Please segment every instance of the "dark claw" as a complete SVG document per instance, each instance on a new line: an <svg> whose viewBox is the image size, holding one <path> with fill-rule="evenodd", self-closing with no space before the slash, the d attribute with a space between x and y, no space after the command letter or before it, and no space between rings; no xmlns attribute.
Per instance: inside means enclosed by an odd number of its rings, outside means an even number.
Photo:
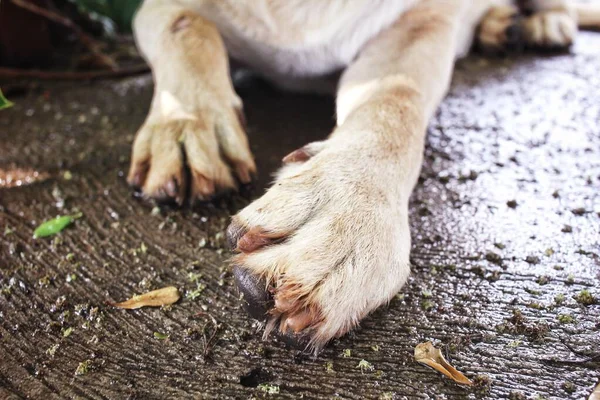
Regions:
<svg viewBox="0 0 600 400"><path fill-rule="evenodd" d="M504 47L506 51L513 52L522 52L524 47L523 26L523 16L517 13L512 19L512 24L506 28L505 33L506 41Z"/></svg>
<svg viewBox="0 0 600 400"><path fill-rule="evenodd" d="M170 206L177 207L181 206L179 198L170 196L163 187L157 190L154 194L147 196L154 199L157 204L163 206Z"/></svg>
<svg viewBox="0 0 600 400"><path fill-rule="evenodd" d="M301 333L296 333L289 331L282 334L278 329L276 332L277 337L287 345L295 349L300 350L307 350L310 342L310 338L308 335Z"/></svg>
<svg viewBox="0 0 600 400"><path fill-rule="evenodd" d="M270 316L269 312L274 306L274 300L272 294L267 291L264 280L260 279L251 273L247 269L237 266L233 266L233 274L239 291L243 294L242 305L245 310L251 317L260 321L265 321ZM283 342L287 345L291 347L302 351L307 350L310 342L310 336L304 332L296 333L290 330L282 333L279 329L275 329L273 333Z"/></svg>
<svg viewBox="0 0 600 400"><path fill-rule="evenodd" d="M241 238L243 236L247 233L247 230L241 226L235 223L235 222L231 222L227 229L227 239L228 245L231 250L235 250L237 248L238 242Z"/></svg>
<svg viewBox="0 0 600 400"><path fill-rule="evenodd" d="M511 25L506 29L505 33L507 42L506 43L509 48L514 48L519 46L522 42L522 29L520 23L516 23Z"/></svg>
<svg viewBox="0 0 600 400"><path fill-rule="evenodd" d="M265 282L261 280L249 272L248 270L238 266L233 266L233 273L239 290L243 295L243 306L246 311L252 318L263 321L268 317L268 312L274 305L273 297L266 289Z"/></svg>
<svg viewBox="0 0 600 400"><path fill-rule="evenodd" d="M136 172L133 176L128 182L129 185L134 188L137 189L141 188L143 181L142 173L140 172Z"/></svg>
<svg viewBox="0 0 600 400"><path fill-rule="evenodd" d="M521 14L527 17L531 16L536 10L536 6L533 0L517 0L516 4Z"/></svg>

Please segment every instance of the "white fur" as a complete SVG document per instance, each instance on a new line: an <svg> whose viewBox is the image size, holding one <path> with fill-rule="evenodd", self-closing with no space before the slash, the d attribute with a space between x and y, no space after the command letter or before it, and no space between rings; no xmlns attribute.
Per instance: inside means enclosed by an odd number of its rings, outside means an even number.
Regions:
<svg viewBox="0 0 600 400"><path fill-rule="evenodd" d="M294 76L299 77L324 75L347 66L356 56L365 43L390 24L405 10L418 0L338 0L334 1L312 0L254 0L250 2L235 0L205 1L186 0L181 2L215 23L223 37L231 56L266 76Z"/></svg>

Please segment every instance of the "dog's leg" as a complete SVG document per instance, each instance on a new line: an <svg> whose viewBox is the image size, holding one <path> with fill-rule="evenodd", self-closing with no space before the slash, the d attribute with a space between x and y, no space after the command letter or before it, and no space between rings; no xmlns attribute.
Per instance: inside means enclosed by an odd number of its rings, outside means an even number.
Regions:
<svg viewBox="0 0 600 400"><path fill-rule="evenodd" d="M468 12L467 1L432 1L422 2L367 45L356 60L343 74L338 92L337 107L338 126L329 139L310 144L288 155L284 160L287 164L280 172L273 187L262 197L240 212L233 220L228 233L231 244L241 253L234 259L236 277L253 317L268 319L267 334L271 328L318 348L331 339L344 334L375 308L389 301L401 289L409 274L410 234L408 220L408 200L420 170L427 121L448 89L454 59L460 46L463 18Z"/></svg>
<svg viewBox="0 0 600 400"><path fill-rule="evenodd" d="M598 4L577 3L572 6L575 10L577 17L578 24L581 29L587 29L600 30L600 5Z"/></svg>
<svg viewBox="0 0 600 400"><path fill-rule="evenodd" d="M154 96L148 117L136 136L128 180L131 185L142 189L146 196L183 203L188 187L191 200L207 200L218 191L235 188L237 179L243 183L249 182L255 170L255 165L239 118L242 114L242 103L233 88L230 79L227 52L215 25L190 10L170 1L146 0L136 17L134 27L139 48L151 66L155 82ZM189 168L189 182L185 167Z"/></svg>

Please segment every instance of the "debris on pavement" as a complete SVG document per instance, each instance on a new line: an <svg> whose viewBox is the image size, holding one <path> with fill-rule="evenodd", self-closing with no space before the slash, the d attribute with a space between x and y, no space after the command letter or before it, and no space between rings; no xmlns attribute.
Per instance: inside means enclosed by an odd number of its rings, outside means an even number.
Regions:
<svg viewBox="0 0 600 400"><path fill-rule="evenodd" d="M134 296L130 299L119 303L111 303L112 306L124 309L137 309L145 306L156 307L164 306L173 304L178 301L180 297L178 289L175 287L171 286Z"/></svg>
<svg viewBox="0 0 600 400"><path fill-rule="evenodd" d="M33 235L34 239L51 236L56 234L60 232L64 229L74 221L82 217L82 212L76 214L57 217L53 219L46 221L40 225L36 228Z"/></svg>
<svg viewBox="0 0 600 400"><path fill-rule="evenodd" d="M457 370L445 360L440 350L434 347L432 343L430 341L416 345L414 354L415 360L432 368L443 374L449 378L460 384L470 385L474 384L466 376Z"/></svg>

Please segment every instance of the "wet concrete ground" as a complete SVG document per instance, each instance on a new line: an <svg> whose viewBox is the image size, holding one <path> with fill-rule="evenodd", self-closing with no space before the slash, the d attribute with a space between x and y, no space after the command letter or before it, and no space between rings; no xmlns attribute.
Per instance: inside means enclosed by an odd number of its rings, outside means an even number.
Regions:
<svg viewBox="0 0 600 400"><path fill-rule="evenodd" d="M25 96L12 98L17 105L0 116L0 398L301 398L449 398L585 399L600 379L600 34L586 33L569 54L490 61L474 56L458 65L451 92L430 127L425 163L411 206L413 275L410 281L393 302L366 319L359 330L329 345L316 359L301 355L276 342L262 342L255 324L244 316L228 267L223 233L230 215L262 191L283 155L309 141L325 136L333 125L333 101L327 98L285 95L261 85L242 89L249 125L249 134L262 176L258 185L244 195L192 210L160 210L132 195L124 182L132 139L150 104L152 85L149 76L106 82L71 84L45 83ZM457 368L480 383L476 388L461 387L412 360L414 345L433 339ZM179 287L185 298L169 308L129 311L113 309L105 303L171 284ZM48 218L81 210L84 216L54 239L32 240L33 228ZM373 369L357 367L365 359ZM155 332L168 335L168 339L155 339Z"/></svg>

